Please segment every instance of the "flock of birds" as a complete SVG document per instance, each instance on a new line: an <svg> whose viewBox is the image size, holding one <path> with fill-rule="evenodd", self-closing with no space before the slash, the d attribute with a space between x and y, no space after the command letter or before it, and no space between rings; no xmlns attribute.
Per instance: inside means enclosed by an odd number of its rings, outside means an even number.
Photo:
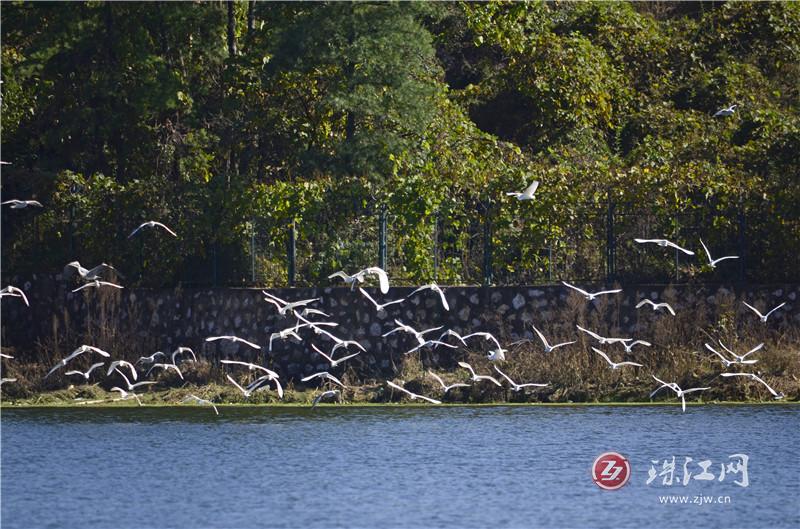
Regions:
<svg viewBox="0 0 800 529"><path fill-rule="evenodd" d="M265 302L275 307L278 316L295 318L294 324L271 334L268 347L272 352L274 342L289 339L308 343L310 354L321 357L330 366L329 370L314 373L299 380L305 385L320 384L322 391L313 398L312 407L324 400L339 399L347 386L329 371L341 366L366 351L359 342L337 336L332 331L340 324L316 318L331 318L328 314L311 306L321 298L290 301L282 299L267 291L262 291ZM88 384L96 372L115 379L118 383L110 390L119 393L117 400L135 399L142 404L136 389L157 384L159 380L138 380L159 372L173 372L183 380L182 363L199 361L193 350L187 347L178 347L170 356L160 351L140 357L134 364L122 359L113 360L108 352L90 345L82 345L51 368L44 378L73 365L78 358L100 357L85 370L75 369L64 371L64 376L83 380ZM471 384L488 383L518 392L530 387L541 388L550 384L533 382L517 383L498 367L507 360L508 348L533 340L521 340L503 347L498 339L489 332L474 332L463 335L442 326L419 330L394 318L395 327L382 334L384 338L396 334L409 335L411 347L404 353L408 356L424 349L446 348L454 350L478 340L489 345L485 353L498 377L477 373L469 363L460 361L456 364L467 373L469 383L462 381L448 385L439 374L429 370L428 374L441 386L442 394ZM379 313L427 291L437 295L444 311L451 310L444 289L433 283L419 287L404 298L379 302L359 285L370 279L376 279L382 295L390 291L389 276L379 267L370 267L351 275L341 271L330 275L328 279L341 279L353 292L357 286L360 294ZM226 373L227 380L247 399L257 391L273 389L281 400L285 394L278 373L262 365L224 358L221 363L230 370L247 368L248 382L243 382ZM66 264L63 276L68 279L76 276L83 283L71 292L102 288L123 289L122 285L103 280L108 272L125 279L114 267L104 263L89 269L74 261ZM759 360L748 357L762 348L763 343L743 354L739 355L719 341L725 355L706 342L705 346L726 368L754 365ZM640 339L602 336L578 325L577 330L604 346L622 345L626 353L631 353L636 346L651 347L651 343ZM652 378L660 385L651 393L651 397L666 388L674 392L685 412L687 394L703 391L710 387L680 388L676 382L667 382L651 374ZM592 345L591 350L604 360L610 369L643 368L643 364L630 361L614 361L608 353ZM563 285L589 301L620 293L622 288L591 292L562 281ZM205 337L206 344L221 341L233 342L260 351L261 345L234 335ZM441 405L441 400L415 393L391 381L386 381L386 387L415 399ZM784 398L755 373L739 372L722 372L721 377L745 377L760 383L777 399ZM130 233L129 238L148 230L157 229L177 238L176 232L160 222L146 221ZM573 344L578 340L552 344L536 326L531 325L546 354ZM633 239L640 244L654 244L693 256L694 252L665 239ZM654 311L666 311L673 316L677 313L668 303L642 299L635 309L649 306ZM25 292L13 285L0 289L0 297L19 298L29 306ZM532 200L540 182L535 181L522 192L507 193L519 200ZM714 259L704 242L700 240L710 267L715 268L719 262L739 258L731 255ZM42 205L34 200L11 200L1 203L15 209ZM745 302L764 324L785 302L765 313ZM214 403L190 394L184 401L209 406L219 413ZM310 340L316 337L332 343L327 353ZM17 381L3 377L0 384ZM10 355L0 354L4 359L14 359ZM734 106L719 112L733 112Z"/></svg>

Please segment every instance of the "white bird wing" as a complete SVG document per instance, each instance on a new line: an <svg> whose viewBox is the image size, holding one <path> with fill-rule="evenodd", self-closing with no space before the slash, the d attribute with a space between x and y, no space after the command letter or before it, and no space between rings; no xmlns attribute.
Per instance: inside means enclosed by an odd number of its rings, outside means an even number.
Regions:
<svg viewBox="0 0 800 529"><path fill-rule="evenodd" d="M667 246L673 247L674 248L688 255L695 255L694 252L684 248L672 242L667 240L666 242Z"/></svg>
<svg viewBox="0 0 800 529"><path fill-rule="evenodd" d="M521 384L517 385L518 388L531 387L546 387L550 384L532 383L523 383L525 384Z"/></svg>
<svg viewBox="0 0 800 529"><path fill-rule="evenodd" d="M390 381L387 381L387 385L402 392L412 396L416 396L413 393L403 387L396 384Z"/></svg>
<svg viewBox="0 0 800 529"><path fill-rule="evenodd" d="M349 282L355 281L355 277L347 274L343 271L338 271L334 273L333 273L328 276L328 280L333 278L338 277Z"/></svg>
<svg viewBox="0 0 800 529"><path fill-rule="evenodd" d="M785 302L782 303L771 310L765 315L765 317L769 317L772 313L784 306L787 303ZM27 301L26 299L26 303L27 305Z"/></svg>
<svg viewBox="0 0 800 529"><path fill-rule="evenodd" d="M518 197L522 195L522 193L518 192L506 192L506 195L509 196L513 196Z"/></svg>
<svg viewBox="0 0 800 529"><path fill-rule="evenodd" d="M86 375L82 372L78 370L73 370L69 371L67 371L63 374L66 376L67 375L80 375L85 377Z"/></svg>
<svg viewBox="0 0 800 529"><path fill-rule="evenodd" d="M551 347L548 342L544 335L534 326L532 324L532 327L535 332L546 348L551 348Z"/></svg>
<svg viewBox="0 0 800 529"><path fill-rule="evenodd" d="M694 392L707 390L711 388L708 387L701 387L697 388L693 388L685 390L682 390L683 395Z"/></svg>
<svg viewBox="0 0 800 529"><path fill-rule="evenodd" d="M232 341L243 343L255 349L261 349L261 346L243 339L237 337L233 337L236 338Z"/></svg>
<svg viewBox="0 0 800 529"><path fill-rule="evenodd" d="M639 367L643 367L643 365L635 362L625 361L615 364L618 366L627 365L629 365Z"/></svg>
<svg viewBox="0 0 800 529"><path fill-rule="evenodd" d="M641 244L648 243L658 243L665 242L665 240L661 239L648 239L634 238L634 241Z"/></svg>
<svg viewBox="0 0 800 529"><path fill-rule="evenodd" d="M707 247L702 240L700 238L700 242L707 256L709 263L713 265L716 261L714 261Z"/></svg>
<svg viewBox="0 0 800 529"><path fill-rule="evenodd" d="M162 228L172 235L172 236L177 237L177 234L172 230L168 227L162 223L158 222L154 222L153 224L154 226L158 226Z"/></svg>
<svg viewBox="0 0 800 529"><path fill-rule="evenodd" d="M336 365L340 364L345 361L357 356L361 354L361 352L360 351L355 353L341 358L335 361Z"/></svg>
<svg viewBox="0 0 800 529"><path fill-rule="evenodd" d="M379 306L377 302L361 287L358 288L358 289L362 295L368 299L376 308L376 310Z"/></svg>
<svg viewBox="0 0 800 529"><path fill-rule="evenodd" d="M429 290L431 289L433 285L429 284L430 285L424 285L416 289L409 294L406 298L407 299L414 295L415 294L424 290Z"/></svg>
<svg viewBox="0 0 800 529"><path fill-rule="evenodd" d="M282 299L264 290L262 290L262 294L266 296L279 303L281 304L279 305L284 305L288 304L288 301Z"/></svg>
<svg viewBox="0 0 800 529"><path fill-rule="evenodd" d="M518 386L509 376L504 373L495 365L493 365L494 369L504 378L508 381L511 386L518 387Z"/></svg>
<svg viewBox="0 0 800 529"><path fill-rule="evenodd" d="M676 314L675 310L667 303L665 302L661 304L671 313L671 315L675 316Z"/></svg>
<svg viewBox="0 0 800 529"><path fill-rule="evenodd" d="M746 358L747 356L760 350L764 345L764 343L761 343L740 357L742 359Z"/></svg>
<svg viewBox="0 0 800 529"><path fill-rule="evenodd" d="M493 377L489 376L478 375L474 377L477 380L487 380L491 382L500 387L502 387L502 384Z"/></svg>
<svg viewBox="0 0 800 529"><path fill-rule="evenodd" d="M576 341L567 341L569 342L565 342L557 344L551 346L552 351L553 350L560 347L576 343Z"/></svg>
<svg viewBox="0 0 800 529"><path fill-rule="evenodd" d="M746 302L743 301L744 306L745 305L755 312L759 317L764 318L765 316L757 309L751 305Z"/></svg>
<svg viewBox="0 0 800 529"><path fill-rule="evenodd" d="M273 380L276 386L276 390L280 399L283 399L284 395L284 391L282 386L277 378L273 378Z"/></svg>
<svg viewBox="0 0 800 529"><path fill-rule="evenodd" d="M431 403L434 404L441 404L441 401L422 395L415 395L416 397Z"/></svg>
<svg viewBox="0 0 800 529"><path fill-rule="evenodd" d="M590 348L596 353L602 356L606 361L608 363L612 366L616 364L612 361L610 359L607 355L607 354L600 350L594 347Z"/></svg>
<svg viewBox="0 0 800 529"><path fill-rule="evenodd" d="M578 325L576 325L577 328L583 332L589 335L598 340L603 340L604 338L597 334L593 332Z"/></svg>
<svg viewBox="0 0 800 529"><path fill-rule="evenodd" d="M654 304L651 300L647 299L644 299L638 303L635 307L636 309L640 308L646 304L654 305Z"/></svg>
<svg viewBox="0 0 800 529"><path fill-rule="evenodd" d="M475 372L471 365L465 362L459 361L458 364L461 367L466 369L470 371L473 377L475 376Z"/></svg>
<svg viewBox="0 0 800 529"><path fill-rule="evenodd" d="M74 293L87 288L99 286L96 283L92 282L88 283L86 283L75 289L70 292Z"/></svg>
<svg viewBox="0 0 800 529"><path fill-rule="evenodd" d="M237 383L229 374L226 374L227 379L235 386L247 397L249 392L244 388Z"/></svg>
<svg viewBox="0 0 800 529"><path fill-rule="evenodd" d="M377 275L379 279L380 291L384 294L388 293L390 287L387 273L382 269L378 267L368 267L363 271L369 274Z"/></svg>
<svg viewBox="0 0 800 529"><path fill-rule="evenodd" d="M134 236L134 235L149 224L150 223L147 222L143 223L131 232L131 234L127 237L130 238Z"/></svg>
<svg viewBox="0 0 800 529"><path fill-rule="evenodd" d="M308 376L301 379L302 382L306 382L318 377L323 377L328 373L326 372L319 372Z"/></svg>
<svg viewBox="0 0 800 529"><path fill-rule="evenodd" d="M539 181L535 180L522 192L520 199L528 199L528 200L532 199L539 185Z"/></svg>
<svg viewBox="0 0 800 529"><path fill-rule="evenodd" d="M780 397L784 396L778 393L762 379L756 375L751 375L751 378L759 382L765 386L770 392L771 394L777 398L782 398Z"/></svg>
<svg viewBox="0 0 800 529"><path fill-rule="evenodd" d="M586 296L587 296L591 295L586 291L575 286L565 281L562 281L562 284Z"/></svg>
<svg viewBox="0 0 800 529"><path fill-rule="evenodd" d="M438 293L441 299L443 307L447 311L451 310L450 309L449 305L445 296L444 291L440 288L436 287L434 290Z"/></svg>
<svg viewBox="0 0 800 529"><path fill-rule="evenodd" d="M610 294L622 292L622 289L614 289L612 290L600 291L593 294L596 296L607 294Z"/></svg>
<svg viewBox="0 0 800 529"><path fill-rule="evenodd" d="M332 363L334 362L333 358L322 351L314 344L311 344L312 349L320 355L324 357L328 362Z"/></svg>
<svg viewBox="0 0 800 529"><path fill-rule="evenodd" d="M441 386L446 389L447 387L445 383L443 381L440 376L436 375L436 374L429 370L428 372L434 379L438 381Z"/></svg>

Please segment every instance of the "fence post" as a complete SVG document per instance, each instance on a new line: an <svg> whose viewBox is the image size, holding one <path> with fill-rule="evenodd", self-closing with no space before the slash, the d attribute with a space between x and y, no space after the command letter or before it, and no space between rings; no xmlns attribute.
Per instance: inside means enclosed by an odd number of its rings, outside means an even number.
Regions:
<svg viewBox="0 0 800 529"><path fill-rule="evenodd" d="M746 233L746 218L744 213L740 206L737 213L738 233L738 253L739 257L738 261L739 269L739 281L744 282L746 278L746 262L747 256Z"/></svg>
<svg viewBox="0 0 800 529"><path fill-rule="evenodd" d="M606 255L606 278L609 283L615 280L616 276L616 240L614 230L614 223L615 203L609 200L607 208L607 232Z"/></svg>
<svg viewBox="0 0 800 529"><path fill-rule="evenodd" d="M493 269L492 265L493 259L493 251L491 221L491 198L488 198L484 208L485 215L484 220L484 247L483 282L484 286L490 286L493 282Z"/></svg>
<svg viewBox="0 0 800 529"><path fill-rule="evenodd" d="M256 261L255 254L255 219L250 221L251 241L251 281L254 285L256 281L255 266Z"/></svg>
<svg viewBox="0 0 800 529"><path fill-rule="evenodd" d="M439 211L437 210L434 216L433 237L433 277L434 281L438 281L438 268L439 264L438 255L439 223Z"/></svg>
<svg viewBox="0 0 800 529"><path fill-rule="evenodd" d="M379 225L378 258L378 266L382 269L386 270L387 256L387 217L385 204L382 204L380 208L378 221Z"/></svg>
<svg viewBox="0 0 800 529"><path fill-rule="evenodd" d="M296 228L295 221L292 220L289 230L287 247L288 267L288 285L291 287L295 286L296 260Z"/></svg>

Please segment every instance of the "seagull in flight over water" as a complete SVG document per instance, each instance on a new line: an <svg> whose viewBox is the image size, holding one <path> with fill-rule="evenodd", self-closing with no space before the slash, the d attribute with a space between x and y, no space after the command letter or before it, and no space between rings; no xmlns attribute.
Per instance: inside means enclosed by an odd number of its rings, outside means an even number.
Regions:
<svg viewBox="0 0 800 529"><path fill-rule="evenodd" d="M784 306L787 302L784 302L774 308L765 314L762 314L759 310L745 302L742 303L755 312L759 317L762 323L766 323L769 316L774 312Z"/></svg>
<svg viewBox="0 0 800 529"><path fill-rule="evenodd" d="M89 379L92 372L99 367L103 366L105 362L99 362L101 363L96 363L91 366L88 371L84 372L78 370L74 370L65 372L65 375L81 375L88 382Z"/></svg>
<svg viewBox="0 0 800 529"><path fill-rule="evenodd" d="M327 360L330 364L331 369L335 368L335 367L343 362L359 355L361 351L355 353L335 360L333 358L322 351L314 344L311 344L312 349Z"/></svg>
<svg viewBox="0 0 800 529"><path fill-rule="evenodd" d="M328 390L314 397L311 408L316 407L318 403L324 399L336 397L341 392L338 390Z"/></svg>
<svg viewBox="0 0 800 529"><path fill-rule="evenodd" d="M778 393L772 388L762 379L756 375L751 373L721 373L721 376L725 377L740 376L744 376L761 383L768 389L773 396L774 396L775 400L780 400L786 396L782 393Z"/></svg>
<svg viewBox="0 0 800 529"><path fill-rule="evenodd" d="M44 378L48 377L58 369L65 366L71 360L87 352L94 352L106 358L110 358L110 354L96 347L86 345L82 345L76 349L69 355L60 361L46 374Z"/></svg>
<svg viewBox="0 0 800 529"><path fill-rule="evenodd" d="M504 373L495 365L494 368L497 372L509 382L512 391L517 392L522 390L526 387L545 387L549 384L530 383L520 384L515 383L511 378Z"/></svg>
<svg viewBox="0 0 800 529"><path fill-rule="evenodd" d="M161 228L166 231L173 236L177 238L177 234L165 225L162 223L151 220L143 223L138 227L134 230L131 233L128 237L129 239L135 235L138 232L144 228L152 228L157 227Z"/></svg>
<svg viewBox="0 0 800 529"><path fill-rule="evenodd" d="M608 290L591 293L577 287L562 280L562 284L574 290L583 295L586 299L590 301L601 295L617 293L622 292L622 289L618 289Z"/></svg>
<svg viewBox="0 0 800 529"><path fill-rule="evenodd" d="M551 346L545 337L536 327L532 325L533 329L540 339L544 345L545 353L549 353L558 348L564 346L576 343L575 341L571 341L557 344Z"/></svg>
<svg viewBox="0 0 800 529"><path fill-rule="evenodd" d="M600 350L594 347L590 347L593 351L603 357L612 369L613 370L617 370L619 367L627 365L638 367L643 367L643 365L638 363L626 361L621 362L617 363L613 362L607 355L607 354Z"/></svg>
<svg viewBox="0 0 800 529"><path fill-rule="evenodd" d="M487 380L491 382L500 387L503 385L494 378L490 376L477 375L471 365L465 362L458 361L458 365L461 367L466 369L470 371L472 380L475 382L478 382L482 380Z"/></svg>
<svg viewBox="0 0 800 529"><path fill-rule="evenodd" d="M450 385L446 385L442 379L442 378L437 375L433 372L429 370L428 372L433 378L439 382L443 389L445 394L450 390L457 387L469 387L469 385L464 383L457 383Z"/></svg>
<svg viewBox="0 0 800 529"><path fill-rule="evenodd" d="M685 412L686 406L685 395L689 393L710 389L709 387L705 387L695 388L683 390L674 382L668 383L652 375L655 380L662 384L660 387L655 390L650 394L650 399L658 392L662 389L666 387L674 391L679 398L680 396L682 403L682 411Z"/></svg>
<svg viewBox="0 0 800 529"><path fill-rule="evenodd" d="M197 404L206 405L211 406L214 410L216 415L219 415L218 409L211 401L198 397L194 395L190 395L181 401L181 403L193 402Z"/></svg>
<svg viewBox="0 0 800 529"><path fill-rule="evenodd" d="M404 393L408 395L411 400L421 399L429 402L435 404L441 404L441 401L427 397L422 395L416 394L390 381L387 381L387 385Z"/></svg>

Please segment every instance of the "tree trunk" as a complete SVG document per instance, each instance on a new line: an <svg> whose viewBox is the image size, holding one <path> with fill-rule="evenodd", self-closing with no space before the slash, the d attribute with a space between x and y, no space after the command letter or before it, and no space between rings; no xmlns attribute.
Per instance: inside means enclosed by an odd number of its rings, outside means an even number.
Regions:
<svg viewBox="0 0 800 529"><path fill-rule="evenodd" d="M252 38L252 34L254 29L254 23L255 21L254 16L255 0L251 0L248 2L247 23L247 35L248 39Z"/></svg>
<svg viewBox="0 0 800 529"><path fill-rule="evenodd" d="M228 52L230 57L235 56L237 52L236 48L235 31L235 14L234 9L235 3L231 0L227 0L227 38Z"/></svg>

